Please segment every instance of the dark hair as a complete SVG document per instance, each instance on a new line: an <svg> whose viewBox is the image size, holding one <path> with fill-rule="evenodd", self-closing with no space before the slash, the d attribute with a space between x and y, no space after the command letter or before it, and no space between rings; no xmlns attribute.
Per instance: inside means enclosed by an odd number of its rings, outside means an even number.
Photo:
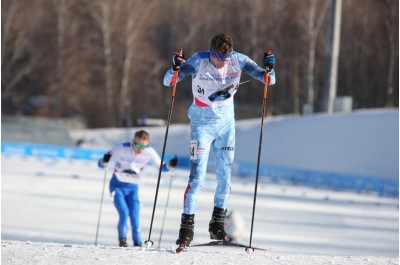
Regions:
<svg viewBox="0 0 400 265"><path fill-rule="evenodd" d="M149 140L149 136L148 132L144 131L145 130L140 130L141 131L137 131L135 134L135 138L138 138L144 140Z"/></svg>
<svg viewBox="0 0 400 265"><path fill-rule="evenodd" d="M228 34L224 33L222 34L220 34L212 38L211 42L211 46L215 51L223 54L227 54L233 51L233 43L232 39Z"/></svg>

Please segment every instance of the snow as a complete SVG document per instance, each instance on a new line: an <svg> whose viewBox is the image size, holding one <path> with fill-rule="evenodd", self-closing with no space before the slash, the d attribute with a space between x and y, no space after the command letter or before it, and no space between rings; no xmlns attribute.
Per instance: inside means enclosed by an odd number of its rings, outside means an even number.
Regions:
<svg viewBox="0 0 400 265"><path fill-rule="evenodd" d="M214 248L199 250L191 249L187 253L173 254L172 249L151 249L147 250L138 248L125 248L97 246L49 243L21 242L17 241L2 241L2 264L93 264L177 264L190 264L195 265L212 264L254 264L277 265L300 264L342 264L365 265L393 265L398 264L398 259L366 256L367 257L355 256L323 256L297 255L289 254L285 255L268 252L248 254L244 254L237 250L221 249Z"/></svg>
<svg viewBox="0 0 400 265"><path fill-rule="evenodd" d="M179 227L183 196L189 172L185 169L177 169L172 173L162 173L151 238L154 243L153 248L117 248L117 226L118 217L108 192L108 182L111 172L107 172L107 179L100 223L98 246L94 246L103 182L104 170L98 168L95 161L1 155L1 221L2 243L1 264L244 264L399 264L399 237L398 198L377 196L373 193L359 193L271 183L263 181L259 182L252 241L253 246L270 249L267 251L256 251L250 256L242 248L222 247L206 247L190 248L182 254L173 254ZM340 168L341 172L360 171L360 160L364 171L368 175L390 178L398 178L398 128L388 134L382 126L397 117L399 112L389 111L391 118L380 116L381 111L342 116L349 121L345 130L324 130L325 126L331 126L339 116L322 116L302 118L295 117L268 119L265 129L263 156L278 164L292 165L289 160L304 159L305 166L318 170L333 170L330 163L321 165L316 157L324 152L323 138L329 139L332 145L340 145L340 155L330 156L331 165L341 165L339 160L351 157L351 162ZM245 224L241 243L248 244L249 240L254 188L254 178L240 178L235 176L233 180L230 207L242 216ZM213 204L213 195L215 187L215 175L210 173L200 194L196 219L194 244L209 242L207 230ZM148 239L158 173L158 168L148 167L144 170L140 197L142 206L142 234L143 242ZM253 142L258 142L259 121L249 120L237 122L238 147L236 159L245 160L250 159L254 150ZM76 132L74 136L92 140L86 143L86 147L107 149L115 142L125 139L131 132L112 129ZM175 125L170 127L167 154L184 154L184 147L181 143L188 138L188 127L184 125ZM382 124L372 131L369 126L358 138L344 139L343 135L357 130L355 124L367 116L372 116L371 125ZM372 138L379 142L370 144L371 150L361 149L357 154L337 141L341 140L356 148L372 135L381 136L384 131L387 138ZM163 143L165 128L149 128L152 144L160 151ZM300 145L300 139L320 122L326 125L320 127L321 135L312 135L317 146L309 146L310 142ZM163 215L167 209L161 245L158 244ZM385 155L381 148L389 152L397 151L397 161ZM271 153L278 152L279 148L289 150L275 157ZM316 159L318 165L311 165L311 159ZM371 158L375 159L375 165L368 164ZM379 159L370 154L378 151ZM168 189L172 175L172 189ZM128 237L128 244L132 246L132 239ZM169 192L168 208L165 203ZM364 152L364 157L357 157ZM310 150L304 151L308 145Z"/></svg>

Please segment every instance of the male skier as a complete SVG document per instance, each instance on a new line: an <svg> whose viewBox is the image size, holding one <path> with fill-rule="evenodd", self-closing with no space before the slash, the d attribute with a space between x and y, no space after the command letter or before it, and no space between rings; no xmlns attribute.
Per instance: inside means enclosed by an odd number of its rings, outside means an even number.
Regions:
<svg viewBox="0 0 400 265"><path fill-rule="evenodd" d="M209 50L195 53L192 57L185 61L184 55L178 52L174 54L171 68L166 72L163 82L165 86L172 86L174 82L173 77L175 72L179 70L178 82L190 75L192 76L192 91L194 100L188 111L188 116L190 120L191 136L190 149L191 169L188 184L184 196L184 204L179 233L176 243L181 248L187 247L193 239L194 231L194 220L199 192L205 179L207 164L211 147L215 153L216 165L217 185L214 197L214 207L209 227L210 239L229 241L229 237L224 228L228 201L230 194L231 173L234 156L235 140L235 129L234 106L233 98L239 83L242 70L262 82L268 81L271 86L275 83L275 73L273 69L275 62L274 55L266 53L263 61L266 69L260 67L247 56L233 50L233 42L230 36L226 34L220 34L212 38Z"/></svg>

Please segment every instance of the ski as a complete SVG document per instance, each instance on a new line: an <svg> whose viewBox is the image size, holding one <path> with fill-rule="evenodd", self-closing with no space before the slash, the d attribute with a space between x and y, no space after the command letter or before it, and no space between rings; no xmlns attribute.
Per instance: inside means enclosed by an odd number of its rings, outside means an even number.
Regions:
<svg viewBox="0 0 400 265"><path fill-rule="evenodd" d="M226 241L211 241L211 242L200 244L191 245L188 247L193 247L212 246L226 246L235 247L239 247L247 249L257 250L268 251L272 249L258 248L260 247L249 246L244 244L232 242Z"/></svg>

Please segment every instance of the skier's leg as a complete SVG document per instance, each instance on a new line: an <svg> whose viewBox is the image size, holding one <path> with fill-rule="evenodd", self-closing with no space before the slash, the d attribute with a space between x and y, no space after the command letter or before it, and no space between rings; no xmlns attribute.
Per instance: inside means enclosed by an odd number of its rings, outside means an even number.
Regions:
<svg viewBox="0 0 400 265"><path fill-rule="evenodd" d="M187 188L185 192L184 201L184 214L195 214L197 207L198 194L202 186L206 176L206 172L211 142L212 142L214 138L213 134L208 131L207 126L191 126L191 143L190 150L191 158L191 167L189 179Z"/></svg>
<svg viewBox="0 0 400 265"><path fill-rule="evenodd" d="M226 210L231 190L231 181L232 165L234 157L235 139L235 132L234 121L230 121L230 122L223 124L219 129L220 134L213 144L214 151L216 155L216 164L217 186L214 198L214 208L209 226L210 239L229 241L229 237L224 229L226 214Z"/></svg>
<svg viewBox="0 0 400 265"><path fill-rule="evenodd" d="M118 212L119 216L118 228L118 232L119 240L124 239L126 239L127 229L127 224L129 213L128 207L126 202L125 200L125 196L122 189L118 188L115 189L114 200L114 204Z"/></svg>
<svg viewBox="0 0 400 265"><path fill-rule="evenodd" d="M220 129L220 134L213 144L213 149L215 153L216 165L217 186L216 191L214 197L214 206L218 208L226 209L227 207L231 191L232 166L234 158L235 140L235 128L234 121L222 125Z"/></svg>
<svg viewBox="0 0 400 265"><path fill-rule="evenodd" d="M213 133L210 133L207 126L193 126L191 123L191 144L190 148L191 156L191 170L187 187L184 198L184 212L182 213L178 241L177 239L176 244L180 245L188 246L193 239L194 233L194 216L197 206L198 195L204 181L206 175L206 171L211 142L213 141Z"/></svg>
<svg viewBox="0 0 400 265"><path fill-rule="evenodd" d="M131 224L132 230L132 236L134 244L134 246L141 246L142 244L142 240L140 222L140 212L141 208L139 198L139 193L138 186L132 188L130 193L127 195L127 199Z"/></svg>

